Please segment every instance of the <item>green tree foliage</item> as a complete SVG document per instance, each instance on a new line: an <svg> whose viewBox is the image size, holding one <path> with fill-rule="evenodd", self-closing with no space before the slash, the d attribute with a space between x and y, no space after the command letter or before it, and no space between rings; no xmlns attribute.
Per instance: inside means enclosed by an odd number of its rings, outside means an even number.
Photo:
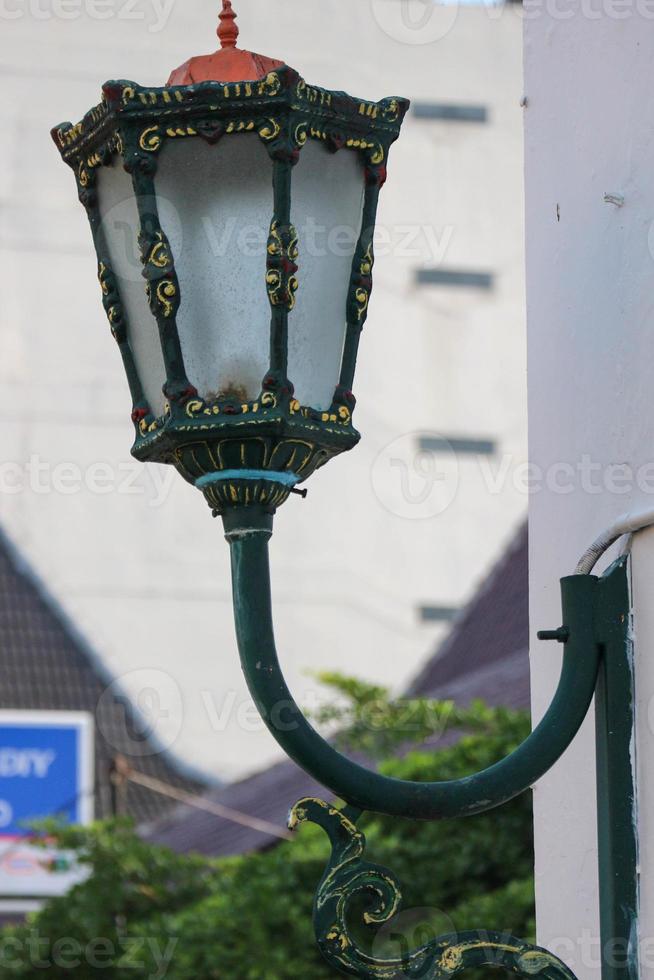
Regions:
<svg viewBox="0 0 654 980"><path fill-rule="evenodd" d="M84 828L46 827L47 835L88 869L88 878L63 898L50 901L24 925L0 932L0 980L31 980L45 973L52 980L75 978L199 980L320 980L334 976L315 949L311 921L312 898L330 852L326 839L316 827L303 827L296 842L284 843L268 851L229 859L208 860L198 856L181 856L142 841L128 822L119 819ZM482 927L505 930L526 939L533 937L533 866L530 798L527 794L498 810L466 820L425 823L367 815L362 822L368 841L367 857L392 869L404 885L405 910L394 929L386 927L375 948L394 953L444 933ZM393 701L385 690L335 675L322 678L338 696L339 705L322 711L320 720L348 727L340 741L376 760L382 772L398 777L418 780L455 778L476 772L512 751L527 734L529 726L526 714L475 704L464 710L447 703ZM437 735L441 740L431 748L428 741Z"/></svg>

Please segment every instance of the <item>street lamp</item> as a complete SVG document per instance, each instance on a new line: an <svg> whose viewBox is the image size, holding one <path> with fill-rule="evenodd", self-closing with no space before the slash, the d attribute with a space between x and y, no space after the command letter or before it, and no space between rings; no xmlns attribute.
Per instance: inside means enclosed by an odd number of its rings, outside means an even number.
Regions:
<svg viewBox="0 0 654 980"><path fill-rule="evenodd" d="M139 460L173 464L187 481L201 489L216 515L254 505L270 516L320 465L357 444L359 437L351 422L355 401L352 389L360 334L367 316L372 284L374 227L380 190L386 178L389 149L398 136L409 102L395 97L374 103L308 85L294 70L281 62L237 49L235 14L226 0L218 33L223 47L216 54L194 58L172 73L166 88L146 88L125 80L105 83L102 100L76 127L66 122L52 131L64 159L73 169L93 233L105 309L122 355L132 397L136 439L132 452Z"/></svg>
<svg viewBox="0 0 654 980"><path fill-rule="evenodd" d="M623 561L602 579L580 574L562 581L565 628L543 636L565 644L564 665L557 694L539 726L512 755L485 771L465 779L438 783L414 783L386 778L343 757L309 725L287 687L277 657L273 634L268 547L275 510L319 467L357 443L352 389L360 335L367 316L372 286L374 228L380 191L386 179L389 148L398 137L409 103L400 97L371 102L311 86L284 63L236 48L238 33L230 0L222 0L219 52L191 59L173 72L166 87L144 87L129 81L106 82L101 101L79 124L61 123L52 134L65 162L73 169L92 230L104 308L122 356L130 390L136 437L132 452L138 459L170 464L203 493L216 516L221 515L231 548L235 619L241 659L248 685L267 726L289 755L347 804L342 810L318 800L304 800L292 810L291 825L311 819L328 831L333 855L318 892L314 917L319 946L334 968L359 977L450 977L471 966L500 965L522 976L573 980L573 974L553 954L499 933L478 931L440 938L397 959L375 959L360 942L350 920L353 898L363 890L369 900L365 922L373 929L390 919L399 906L399 887L391 873L363 861L365 840L355 824L364 810L422 819L469 816L502 804L532 786L565 752L586 716L608 650L616 690L629 680L626 574ZM610 868L635 866L630 782L623 793L604 798L600 865L607 883L603 929L630 938L633 897L628 881L619 890ZM630 758L630 728L617 739L599 735L598 771L603 777ZM598 718L606 716L612 701L606 686L598 688ZM627 975L607 970L603 980Z"/></svg>

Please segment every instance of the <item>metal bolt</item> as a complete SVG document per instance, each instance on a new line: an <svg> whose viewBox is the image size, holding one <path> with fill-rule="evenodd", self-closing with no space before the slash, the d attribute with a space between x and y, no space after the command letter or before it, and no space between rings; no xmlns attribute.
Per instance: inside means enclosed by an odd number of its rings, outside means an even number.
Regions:
<svg viewBox="0 0 654 980"><path fill-rule="evenodd" d="M555 641L564 644L569 640L570 632L567 627L561 627L555 630L538 631L537 636L538 640L545 641Z"/></svg>

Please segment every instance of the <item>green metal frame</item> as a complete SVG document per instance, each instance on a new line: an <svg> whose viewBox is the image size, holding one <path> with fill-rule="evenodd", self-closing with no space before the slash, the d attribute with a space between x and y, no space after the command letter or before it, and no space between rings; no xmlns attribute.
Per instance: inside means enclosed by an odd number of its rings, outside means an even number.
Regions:
<svg viewBox="0 0 654 980"><path fill-rule="evenodd" d="M352 390L360 335L367 317L374 261L373 238L380 190L386 179L389 149L398 136L409 102L393 97L375 103L308 85L291 67L283 66L259 81L148 88L129 81L110 81L103 86L103 100L76 125L64 122L51 132L64 160L75 172L79 196L87 211L95 243L103 301L113 335L118 342L131 391L136 438L132 453L140 460L173 464L185 479L201 489L216 515L234 507L260 504L272 510L284 503L294 488L333 457L354 447L361 438L352 423L355 400ZM170 244L160 222L156 202L157 161L168 143L181 139L204 140L210 144L249 133L258 135L270 155L273 188L267 258L261 274L271 307L270 360L259 397L248 403L231 393L206 402L187 373L176 318L183 297ZM287 371L289 326L303 263L292 218L292 171L309 139L322 143L331 152L356 152L361 162L361 179L365 189L361 229L354 256L344 317L347 326L339 379L330 408L324 412L297 402ZM112 164L118 157L131 175L140 218L140 246L146 293L158 327L166 372L164 416L156 417L147 401L130 345L127 319L100 219L97 180L98 168Z"/></svg>
<svg viewBox="0 0 654 980"><path fill-rule="evenodd" d="M364 978L419 977L429 980L453 975L471 966L501 966L523 977L575 978L568 968L549 952L509 937L486 931L443 937L394 961L378 960L361 948L347 919L354 897L363 891L373 898L373 911L367 913L366 924L373 929L388 921L400 907L400 889L392 873L363 861L365 841L355 823L364 811L425 820L472 816L503 804L528 789L554 765L570 745L586 717L594 696L597 700L601 906L602 912L603 980L633 980L637 975L637 894L634 774L632 768L633 709L628 585L626 559L619 560L602 578L576 575L561 580L563 627L540 635L564 644L563 666L557 691L545 716L524 743L509 756L483 772L453 781L418 783L384 777L343 756L311 727L293 698L283 676L274 642L268 549L273 518L252 509L230 514L224 525L231 549L234 611L242 666L251 694L271 733L289 756L346 804L342 811L319 800L302 800L292 812L291 827L307 819L323 827L332 841L332 857L319 888L313 915L320 948L335 969Z"/></svg>
<svg viewBox="0 0 654 980"><path fill-rule="evenodd" d="M420 978L424 980L443 980L473 967L500 967L524 977L538 977L542 980L575 980L574 975L565 965L548 951L524 942L506 933L478 930L443 936L401 956L390 959L375 957L360 941L353 923L358 907L355 899L363 897L366 901L364 924L370 931L379 929L400 911L402 900L400 886L392 872L364 860L365 838L349 814L317 799L304 799L293 808L289 822L292 829L304 822L311 822L321 827L328 835L332 849L331 857L319 886L314 905L314 920L318 945L327 961L341 972L355 976L385 980L389 978Z"/></svg>
<svg viewBox="0 0 654 980"><path fill-rule="evenodd" d="M608 613L604 635L604 655L601 661L595 701L596 753L600 890L600 912L602 947L602 980L638 980L638 847L635 758L635 701L629 584L624 559L617 565L618 571L603 578L603 609Z"/></svg>

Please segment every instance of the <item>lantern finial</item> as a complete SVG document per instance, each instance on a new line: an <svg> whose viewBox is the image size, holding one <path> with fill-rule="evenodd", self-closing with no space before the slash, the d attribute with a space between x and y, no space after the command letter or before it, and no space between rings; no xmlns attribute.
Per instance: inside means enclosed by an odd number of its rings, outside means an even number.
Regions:
<svg viewBox="0 0 654 980"><path fill-rule="evenodd" d="M231 0L222 0L222 9L219 15L219 25L217 33L221 43L221 49L210 54L193 57L172 72L167 84L171 86L185 86L210 81L229 83L262 79L272 72L284 66L282 61L237 48L239 29L235 22L237 15L233 9Z"/></svg>
<svg viewBox="0 0 654 980"><path fill-rule="evenodd" d="M222 10L219 15L220 24L217 31L218 36L221 42L222 48L235 48L239 34L239 29L235 22L237 15L233 10L231 0L223 0L223 5Z"/></svg>

